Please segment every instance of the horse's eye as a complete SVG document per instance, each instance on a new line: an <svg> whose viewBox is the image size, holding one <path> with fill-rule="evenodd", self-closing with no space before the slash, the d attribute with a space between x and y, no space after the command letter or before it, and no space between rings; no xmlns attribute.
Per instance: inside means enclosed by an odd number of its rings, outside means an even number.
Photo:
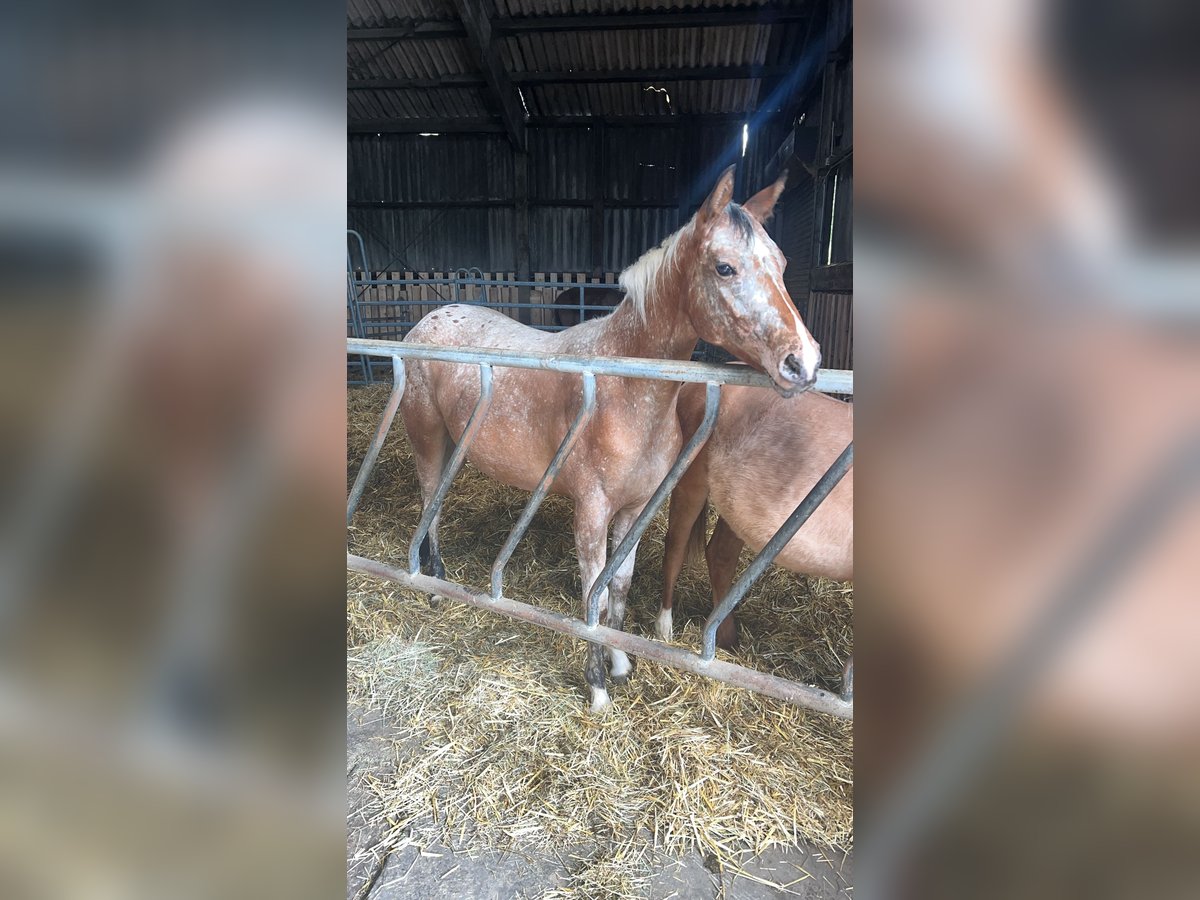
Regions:
<svg viewBox="0 0 1200 900"><path fill-rule="evenodd" d="M726 263L718 263L716 267L717 274L723 277L729 277L735 274L735 269L730 265Z"/></svg>

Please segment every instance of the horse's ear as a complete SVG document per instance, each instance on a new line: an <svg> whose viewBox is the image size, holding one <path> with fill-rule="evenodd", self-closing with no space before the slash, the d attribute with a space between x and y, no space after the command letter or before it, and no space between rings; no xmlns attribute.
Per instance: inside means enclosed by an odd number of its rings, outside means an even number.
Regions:
<svg viewBox="0 0 1200 900"><path fill-rule="evenodd" d="M760 223L765 223L770 219L778 199L786 185L788 173L785 169L776 181L753 196L743 204L744 209L755 219Z"/></svg>
<svg viewBox="0 0 1200 900"><path fill-rule="evenodd" d="M712 192L701 206L697 216L698 221L703 222L712 221L724 213L725 209L732 200L736 163L724 170Z"/></svg>

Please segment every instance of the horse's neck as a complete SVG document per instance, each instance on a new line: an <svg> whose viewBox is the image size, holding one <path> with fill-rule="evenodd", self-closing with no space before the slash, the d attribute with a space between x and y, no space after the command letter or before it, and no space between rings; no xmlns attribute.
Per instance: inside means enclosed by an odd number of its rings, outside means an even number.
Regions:
<svg viewBox="0 0 1200 900"><path fill-rule="evenodd" d="M690 359L699 339L682 307L683 295L681 279L672 272L673 277L661 279L654 294L646 298L643 313L637 310L632 300L626 299L607 317L603 319L601 342L610 355L658 359Z"/></svg>

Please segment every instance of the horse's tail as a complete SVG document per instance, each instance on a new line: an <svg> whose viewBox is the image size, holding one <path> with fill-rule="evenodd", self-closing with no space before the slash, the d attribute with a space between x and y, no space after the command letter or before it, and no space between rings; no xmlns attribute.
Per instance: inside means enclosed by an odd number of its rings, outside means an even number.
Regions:
<svg viewBox="0 0 1200 900"><path fill-rule="evenodd" d="M709 505L706 499L692 526L687 545L685 560L687 565L702 565L704 561L704 556L707 540L707 529Z"/></svg>

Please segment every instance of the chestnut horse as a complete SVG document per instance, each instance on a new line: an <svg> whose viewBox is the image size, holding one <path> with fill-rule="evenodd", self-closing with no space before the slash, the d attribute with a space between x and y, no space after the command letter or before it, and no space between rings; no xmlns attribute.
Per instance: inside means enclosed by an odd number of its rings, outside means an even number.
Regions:
<svg viewBox="0 0 1200 900"><path fill-rule="evenodd" d="M740 206L732 203L733 167L729 168L691 221L621 273L625 298L612 314L556 333L540 332L486 308L451 305L430 313L407 335L407 341L588 356L621 356L689 360L700 338L720 344L769 375L782 393L804 390L813 384L820 361L819 348L803 324L783 284L784 257L762 227L784 186L784 177ZM675 412L679 383L634 378L598 377L595 411L550 489L574 499L574 532L585 598L606 562L609 525L617 547L670 467L683 443ZM535 488L574 417L580 401L580 377L549 371L496 367L492 403L469 450L468 459L491 478L527 491ZM410 360L401 411L413 449L424 504L429 504L453 444L463 432L481 391L477 365ZM601 597L601 622L620 630L634 566L636 545ZM602 647L589 643L586 673L594 713L609 705ZM434 518L421 563L432 576L444 577L438 546L438 518ZM625 652L608 649L614 683L624 682L631 668Z"/></svg>
<svg viewBox="0 0 1200 900"><path fill-rule="evenodd" d="M663 589L657 632L664 641L671 638L674 587L688 551L697 556L704 545L709 501L720 516L705 552L715 607L730 589L742 548L748 543L757 553L768 541L853 438L853 406L815 391L790 400L756 387L724 386L717 421L711 436L672 493L664 558ZM853 579L853 473L851 469L774 560L793 572L847 581ZM684 385L678 400L678 416L685 439L697 430L704 413L703 385ZM729 649L737 644L737 625L732 612L717 629L717 645Z"/></svg>

